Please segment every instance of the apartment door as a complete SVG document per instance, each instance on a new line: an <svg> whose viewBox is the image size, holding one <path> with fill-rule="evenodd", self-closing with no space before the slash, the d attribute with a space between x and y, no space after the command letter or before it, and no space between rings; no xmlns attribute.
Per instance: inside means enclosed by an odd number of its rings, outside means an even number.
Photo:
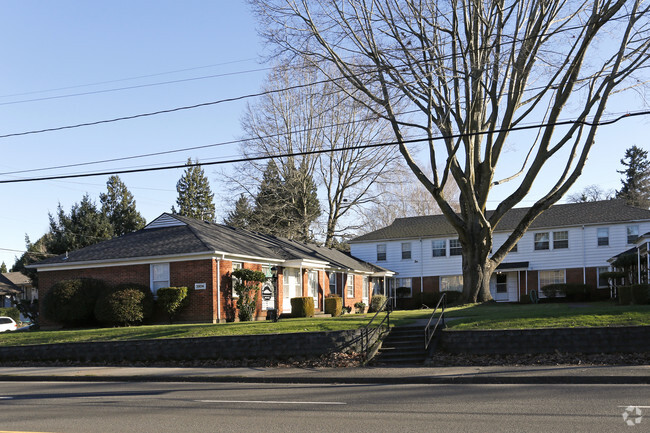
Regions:
<svg viewBox="0 0 650 433"><path fill-rule="evenodd" d="M282 308L284 313L291 313L291 304L290 299L295 297L302 296L300 276L300 270L296 268L284 268L283 273L283 302Z"/></svg>

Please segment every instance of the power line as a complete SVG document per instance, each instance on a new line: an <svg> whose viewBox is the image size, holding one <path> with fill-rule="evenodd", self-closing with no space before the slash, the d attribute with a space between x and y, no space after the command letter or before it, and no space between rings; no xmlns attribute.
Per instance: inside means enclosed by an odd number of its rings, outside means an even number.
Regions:
<svg viewBox="0 0 650 433"><path fill-rule="evenodd" d="M146 168L141 168L100 172L82 173L64 175L6 180L0 180L0 184L29 182L100 176L158 171L191 167L214 165L222 165L234 163L248 162L278 158L319 154L349 150L354 150L387 146L398 145L397 141L380 143L305 151L288 153L276 155L266 155L200 163L189 163L165 166L158 166ZM571 120L499 129L484 131L454 134L438 137L403 140L403 144L410 144L424 142L431 140L436 141L446 139L453 139L493 133L518 131L550 127L565 126L579 124L587 126L603 126L613 124L626 118L650 115L650 110L633 113L628 113L612 119L598 122L592 122L576 120Z"/></svg>

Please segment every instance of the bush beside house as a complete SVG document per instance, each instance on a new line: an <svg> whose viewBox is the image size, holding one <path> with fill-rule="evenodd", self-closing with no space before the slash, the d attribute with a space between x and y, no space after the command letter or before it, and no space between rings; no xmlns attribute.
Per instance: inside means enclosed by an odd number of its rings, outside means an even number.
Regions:
<svg viewBox="0 0 650 433"><path fill-rule="evenodd" d="M291 304L291 313L292 317L314 317L314 298L310 297L297 297L295 298L291 298L290 302Z"/></svg>

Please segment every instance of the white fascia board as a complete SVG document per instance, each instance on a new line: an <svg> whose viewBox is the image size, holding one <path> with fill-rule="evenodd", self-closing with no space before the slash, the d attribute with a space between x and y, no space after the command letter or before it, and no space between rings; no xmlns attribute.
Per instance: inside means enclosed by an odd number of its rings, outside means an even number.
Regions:
<svg viewBox="0 0 650 433"><path fill-rule="evenodd" d="M38 266L34 264L25 267L35 269L39 272L70 270L89 268L93 268L136 265L158 263L179 262L191 260L204 260L215 259L235 261L258 261L262 263L274 263L281 264L282 260L259 257L227 254L222 252L215 251L213 252L207 252L191 253L180 255L153 256L104 260L87 261L79 262L47 264Z"/></svg>
<svg viewBox="0 0 650 433"><path fill-rule="evenodd" d="M329 263L327 262L314 260L304 259L295 259L291 260L285 260L281 262L282 267L300 268L298 267L311 268L320 268L325 269Z"/></svg>

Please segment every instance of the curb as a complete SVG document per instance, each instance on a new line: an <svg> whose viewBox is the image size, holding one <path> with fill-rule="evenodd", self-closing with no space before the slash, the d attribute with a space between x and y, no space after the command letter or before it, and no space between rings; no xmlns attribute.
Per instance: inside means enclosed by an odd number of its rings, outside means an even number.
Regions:
<svg viewBox="0 0 650 433"><path fill-rule="evenodd" d="M211 383L255 383L278 384L381 384L388 385L409 384L428 384L433 385L456 384L480 385L485 384L563 384L586 385L600 384L643 385L650 384L650 376L481 376L474 375L443 377L425 377L417 376L373 378L359 377L269 377L223 376L119 376L55 376L33 375L28 376L14 375L0 375L0 382L138 382L153 382L168 383L172 382Z"/></svg>

